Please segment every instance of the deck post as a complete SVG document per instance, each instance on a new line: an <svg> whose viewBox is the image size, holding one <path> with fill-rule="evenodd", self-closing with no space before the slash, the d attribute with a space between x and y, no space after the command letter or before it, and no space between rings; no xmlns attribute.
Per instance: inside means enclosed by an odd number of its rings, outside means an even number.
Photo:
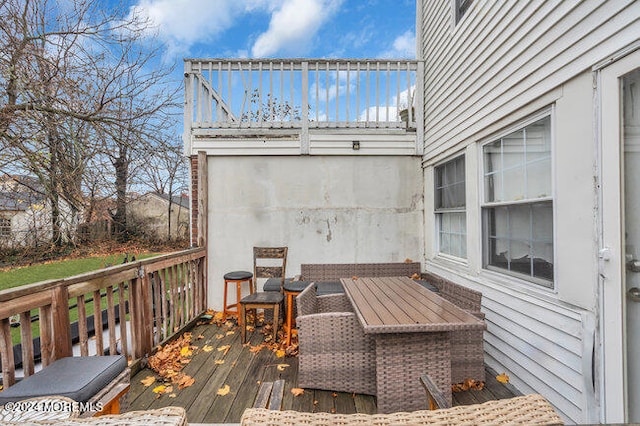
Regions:
<svg viewBox="0 0 640 426"><path fill-rule="evenodd" d="M70 326L69 307L68 301L69 297L68 287L64 286L58 286L53 288L52 293L53 333L53 361L62 358L72 356L72 343Z"/></svg>
<svg viewBox="0 0 640 426"><path fill-rule="evenodd" d="M198 216L197 220L198 238L197 243L199 247L207 247L207 232L208 198L208 186L207 181L208 177L207 156L205 151L198 151L198 168L197 172L198 186Z"/></svg>
<svg viewBox="0 0 640 426"><path fill-rule="evenodd" d="M300 132L301 155L306 155L310 154L309 127L309 63L306 61L302 61L302 73L301 77L302 81L302 102L301 133Z"/></svg>

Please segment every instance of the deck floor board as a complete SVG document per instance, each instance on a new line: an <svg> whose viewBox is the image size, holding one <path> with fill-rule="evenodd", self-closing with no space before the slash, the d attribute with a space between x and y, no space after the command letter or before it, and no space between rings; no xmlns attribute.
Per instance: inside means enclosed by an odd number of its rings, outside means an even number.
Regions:
<svg viewBox="0 0 640 426"><path fill-rule="evenodd" d="M129 411L156 408L172 405L184 407L187 411L187 417L190 423L238 423L245 409L252 406L262 381L286 380L282 409L309 412L376 413L375 396L306 389L304 395L294 396L290 389L297 387L298 358L292 357L277 358L274 352L264 349L256 353L250 351L250 347L261 344L264 336L260 332L248 333L249 344L242 345L239 330L235 327L230 328L207 324L195 326L192 330L192 345L199 347L189 363L184 367L183 372L195 378L195 384L179 391L174 385L173 398L167 394L157 395L151 389L162 383L157 382L146 388L140 381L150 375L158 376L148 368L143 369L131 378L131 387L128 397ZM472 391L453 393L453 405L462 405L509 397L518 393L509 385L503 385L495 380L495 372L487 370L487 382L483 391ZM222 397L216 393L228 384L231 391ZM206 345L212 346L213 350L206 352L200 349ZM228 351L218 351L226 345L230 345ZM217 364L215 360L224 360L223 364ZM277 369L279 364L289 365Z"/></svg>

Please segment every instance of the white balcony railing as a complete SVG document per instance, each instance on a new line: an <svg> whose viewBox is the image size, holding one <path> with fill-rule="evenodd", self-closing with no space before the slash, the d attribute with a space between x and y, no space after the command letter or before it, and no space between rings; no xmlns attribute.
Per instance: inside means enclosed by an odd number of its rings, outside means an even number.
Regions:
<svg viewBox="0 0 640 426"><path fill-rule="evenodd" d="M227 129L299 129L303 132L315 128L329 128L416 129L416 113L421 110L420 88L416 89L422 80L422 63L410 60L369 60L275 59L271 60L229 59L186 59L185 64L185 133L192 129L209 129L213 131Z"/></svg>

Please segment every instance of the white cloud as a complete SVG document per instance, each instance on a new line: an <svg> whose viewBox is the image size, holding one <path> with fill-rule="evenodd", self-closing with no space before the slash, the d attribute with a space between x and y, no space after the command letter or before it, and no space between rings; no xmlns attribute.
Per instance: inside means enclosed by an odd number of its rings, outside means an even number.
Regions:
<svg viewBox="0 0 640 426"><path fill-rule="evenodd" d="M302 55L308 50L318 30L335 12L343 0L284 0L280 7L273 10L268 30L259 36L252 48L252 57L264 57L280 53L294 55Z"/></svg>
<svg viewBox="0 0 640 426"><path fill-rule="evenodd" d="M212 7L210 0L140 0L137 5L131 7L130 14L137 14L150 19L160 35L171 47L188 49L194 43L203 41L223 32L232 26L237 15L243 12L247 6L258 4L260 0L247 0L245 6L245 1L240 0L216 0L216 7Z"/></svg>
<svg viewBox="0 0 640 426"><path fill-rule="evenodd" d="M395 38L390 49L384 52L379 56L382 58L415 58L416 54L416 41L415 34L413 30L407 30L406 32Z"/></svg>

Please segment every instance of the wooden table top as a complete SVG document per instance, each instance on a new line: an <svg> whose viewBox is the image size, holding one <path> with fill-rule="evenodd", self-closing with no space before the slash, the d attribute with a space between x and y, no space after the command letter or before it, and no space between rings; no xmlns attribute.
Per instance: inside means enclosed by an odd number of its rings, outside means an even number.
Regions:
<svg viewBox="0 0 640 426"><path fill-rule="evenodd" d="M364 328L365 333L429 332L477 329L485 329L485 323L474 316L441 297L436 293L426 289L408 277L381 277L365 278L347 278L340 279L347 295L353 306L356 314Z"/></svg>

